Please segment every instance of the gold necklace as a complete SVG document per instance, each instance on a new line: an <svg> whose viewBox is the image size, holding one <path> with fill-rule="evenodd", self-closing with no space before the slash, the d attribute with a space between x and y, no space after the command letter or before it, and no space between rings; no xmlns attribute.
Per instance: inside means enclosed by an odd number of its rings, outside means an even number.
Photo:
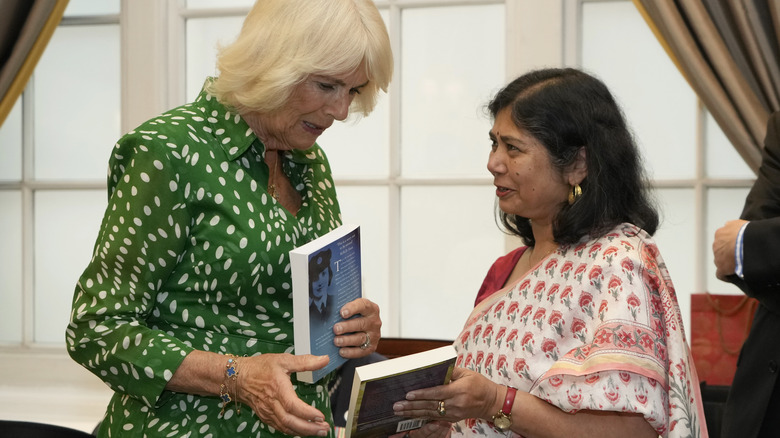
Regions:
<svg viewBox="0 0 780 438"><path fill-rule="evenodd" d="M277 201L279 201L279 195L275 183L275 178L277 166L279 162L280 157L277 151L273 167L272 166L271 173L269 179L267 192Z"/></svg>

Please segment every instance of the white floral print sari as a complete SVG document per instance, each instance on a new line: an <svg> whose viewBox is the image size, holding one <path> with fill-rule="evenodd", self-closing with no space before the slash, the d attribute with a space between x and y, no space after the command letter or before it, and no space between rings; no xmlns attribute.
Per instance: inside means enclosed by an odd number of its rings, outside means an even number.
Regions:
<svg viewBox="0 0 780 438"><path fill-rule="evenodd" d="M698 381L686 341L674 289L664 263L652 238L644 231L630 224L622 224L602 237L575 245L563 246L542 261L518 281L494 293L476 306L455 344L458 354L458 365L479 372L495 382L529 392L568 413L585 409L642 414L662 437L707 437ZM452 436L507 436L483 420L467 419L453 425Z"/></svg>

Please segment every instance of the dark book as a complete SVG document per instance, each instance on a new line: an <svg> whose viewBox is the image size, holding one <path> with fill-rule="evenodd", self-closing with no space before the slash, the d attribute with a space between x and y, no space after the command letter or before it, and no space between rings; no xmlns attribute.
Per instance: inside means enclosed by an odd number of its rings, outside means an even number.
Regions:
<svg viewBox="0 0 780 438"><path fill-rule="evenodd" d="M404 400L407 392L418 389L449 384L457 355L452 344L426 351L357 367L355 371L346 430L346 438L388 437L422 427L428 420L421 418L405 418L394 415L393 404L398 401Z"/></svg>
<svg viewBox="0 0 780 438"><path fill-rule="evenodd" d="M362 282L360 232L359 225L343 225L328 233L291 251L290 255L293 295L293 313L295 354L329 355L330 361L327 366L319 370L296 373L297 379L303 382L314 383L347 361L339 355L339 348L334 345L333 325L342 320L339 311L342 306L362 296Z"/></svg>

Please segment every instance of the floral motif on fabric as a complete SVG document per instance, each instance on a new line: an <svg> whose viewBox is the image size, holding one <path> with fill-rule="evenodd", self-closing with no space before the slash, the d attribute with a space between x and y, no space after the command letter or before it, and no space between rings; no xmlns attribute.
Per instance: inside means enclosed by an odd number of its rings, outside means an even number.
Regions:
<svg viewBox="0 0 780 438"><path fill-rule="evenodd" d="M630 224L622 224L601 238L561 247L516 283L486 299L477 306L456 342L460 365L484 374L493 381L529 392L566 412L588 409L642 414L662 437L700 437L705 426L698 383L688 349L673 286L657 247L649 234ZM470 419L453 424L452 436L507 436L485 421Z"/></svg>

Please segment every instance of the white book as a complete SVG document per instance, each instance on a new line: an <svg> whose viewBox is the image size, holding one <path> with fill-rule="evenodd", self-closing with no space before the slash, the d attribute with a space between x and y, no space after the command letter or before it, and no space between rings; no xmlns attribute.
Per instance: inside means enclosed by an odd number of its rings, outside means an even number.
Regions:
<svg viewBox="0 0 780 438"><path fill-rule="evenodd" d="M343 225L289 252L290 257L293 294L293 314L295 354L329 355L330 361L327 366L316 371L296 372L296 378L301 382L314 383L347 361L339 355L339 348L334 345L333 325L342 320L339 312L341 307L347 303L362 296L362 280L360 234L359 225Z"/></svg>

